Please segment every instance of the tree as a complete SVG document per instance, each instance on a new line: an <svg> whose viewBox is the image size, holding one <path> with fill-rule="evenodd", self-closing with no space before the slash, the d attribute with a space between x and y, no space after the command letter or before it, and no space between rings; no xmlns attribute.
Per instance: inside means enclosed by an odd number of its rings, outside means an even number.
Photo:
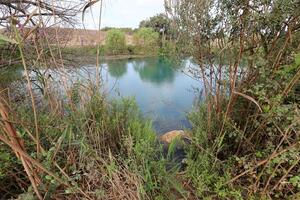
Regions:
<svg viewBox="0 0 300 200"><path fill-rule="evenodd" d="M60 44L67 41L64 39L70 39L69 35L70 29L58 29L62 25L63 27L76 25L78 14L85 10L93 4L90 3L96 1L84 0L71 1L67 0L15 0L0 0L0 27L5 27L5 29L2 33L0 40L3 40L4 35L12 41L16 41L18 36L22 37L22 44L24 41L23 50L27 52L25 56L29 60L26 62L32 62L34 58L41 56L35 55L42 50L37 50L35 47L44 48L43 52L46 52L45 49L51 47L45 44L49 43L57 43L58 40ZM13 54L1 56L0 60L6 63L8 59L7 56L11 57L15 62L19 62L19 56L14 56L14 53L18 51L18 48L16 48L14 42L6 42L5 45L1 45L1 48L9 49ZM50 27L52 26L56 26L56 28ZM43 55L47 56L49 55L45 54Z"/></svg>
<svg viewBox="0 0 300 200"><path fill-rule="evenodd" d="M118 29L112 29L107 32L106 41L106 47L109 52L110 53L114 55L124 53L124 52L126 48L126 40L124 32Z"/></svg>
<svg viewBox="0 0 300 200"><path fill-rule="evenodd" d="M151 28L158 33L160 33L160 35L165 34L168 38L171 36L172 32L171 25L171 21L167 16L167 15L160 13L162 14L159 14L149 18L149 19L141 21L139 27L141 28L145 27L147 28Z"/></svg>
<svg viewBox="0 0 300 200"><path fill-rule="evenodd" d="M141 52L149 54L149 53L151 54L156 52L158 48L158 44L159 34L152 29L150 28L140 28L134 35L134 39L137 46L140 48Z"/></svg>
<svg viewBox="0 0 300 200"><path fill-rule="evenodd" d="M132 34L133 33L133 29L131 28L117 28L127 34ZM113 27L105 27L100 30L102 31L108 31L112 29L116 29Z"/></svg>
<svg viewBox="0 0 300 200"><path fill-rule="evenodd" d="M206 111L202 119L195 117L195 122L201 124L200 120L206 121L204 131L195 139L202 142L195 145L192 160L201 160L204 156L217 155L211 161L213 171L223 171L223 166L213 169L216 159L221 159L223 163L230 163L233 157L243 160L242 168L235 164L231 165L233 178L225 184L239 183L245 187L248 193L261 193L263 197L285 199L292 198L289 194L299 194L299 188L295 182L299 183L299 158L295 159L294 154L288 153L281 155L277 152L290 151L298 155L300 151L299 147L291 146L299 141L299 134L297 135L299 123L287 118L294 119L298 114L294 106L299 104L296 99L300 76L300 66L297 60L297 52L300 52L300 7L299 0L187 0L166 0L168 13L172 16L180 33L180 40L185 46L185 51L191 54L198 65L190 70L196 78L202 78L204 85ZM254 165L257 167L245 171L244 166ZM194 186L203 181L199 179L193 179ZM256 161L266 159L260 166ZM242 137L234 135L234 132L242 133ZM201 166L201 163L196 162L190 165ZM199 150L197 146L205 146L204 150ZM207 141L202 143L204 134ZM284 180L291 183L283 184ZM208 154L202 154L205 150Z"/></svg>
<svg viewBox="0 0 300 200"><path fill-rule="evenodd" d="M79 1L75 1L61 0L59 1L45 0L0 0L0 9L1 13L0 18L0 25L5 27L9 27L12 22L22 27L26 26L26 25L31 23L32 27L39 23L46 23L51 18L56 17L62 21L60 22L74 23L76 15L78 14L83 7L84 4L88 2L84 0Z"/></svg>

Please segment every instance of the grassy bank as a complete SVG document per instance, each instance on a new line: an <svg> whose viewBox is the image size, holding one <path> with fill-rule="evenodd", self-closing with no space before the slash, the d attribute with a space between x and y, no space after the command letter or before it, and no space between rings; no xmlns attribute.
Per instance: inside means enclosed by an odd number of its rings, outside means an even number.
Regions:
<svg viewBox="0 0 300 200"><path fill-rule="evenodd" d="M92 63L96 63L97 57L97 47L95 46L82 46L78 47L65 47L61 49L61 52L64 59L65 60L71 63L88 63L86 62ZM124 59L139 58L149 57L156 56L156 54L150 54L152 53L146 54L138 53L136 50L135 52L125 51L123 52L115 55L108 53L105 51L105 47L103 46L104 47L100 47L99 56L101 61L114 60Z"/></svg>
<svg viewBox="0 0 300 200"><path fill-rule="evenodd" d="M174 141L169 147L167 155L163 154L162 147L149 121L141 116L133 99L124 99L120 101L109 101L102 95L94 84L88 85L76 83L69 88L62 87L67 95L60 99L55 91L45 84L43 95L35 99L36 105L37 121L30 103L30 95L22 97L27 101L7 104L2 98L0 109L1 118L0 139L2 140L0 154L0 190L5 198L35 199L39 197L49 199L105 199L109 198L140 199L227 199L297 199L299 194L298 166L299 162L299 139L297 132L299 125L298 109L299 99L299 82L290 87L298 73L299 55L295 54L290 64L279 70L271 80L263 78L254 85L252 91L259 103L247 96L241 95L235 99L235 106L230 109L230 115L218 112L217 107L211 107L210 95L188 115L192 126L189 142L183 145L187 154L183 171L169 168L172 156L178 141ZM230 96L224 96L224 109L230 100ZM272 88L276 86L281 89L275 92Z"/></svg>
<svg viewBox="0 0 300 200"><path fill-rule="evenodd" d="M150 51L143 51L140 47L136 46L128 46L126 50L117 54L112 54L108 52L105 48L105 46L101 46L99 52L99 56L101 61L113 60L126 59L138 58L153 57L159 56L165 58L174 60L175 56L174 54L175 50L174 44L168 43L165 47L159 48L157 46L157 50L153 51L149 50ZM67 64L80 63L96 63L97 57L97 46L75 46L73 47L65 47L61 48L61 53L63 58ZM53 50L58 49L54 47Z"/></svg>
<svg viewBox="0 0 300 200"><path fill-rule="evenodd" d="M43 105L38 108L38 129L39 141L36 140L35 133L34 117L30 107L17 105L9 108L2 101L1 108L2 121L1 138L7 144L1 143L0 160L0 188L2 198L7 198L34 199L39 196L48 199L105 199L109 198L136 199L176 199L184 194L180 184L175 181L176 169L166 171L167 158L162 157L162 150L150 123L142 119L137 107L132 99L124 99L120 101L109 102L99 93L92 93L87 100L81 101L84 97L74 89L71 94L70 100L67 104L59 105L59 101L49 95L43 99ZM17 137L12 138L17 133ZM20 142L15 143L15 139Z"/></svg>
<svg viewBox="0 0 300 200"><path fill-rule="evenodd" d="M170 43L165 43L164 27L156 26L158 31L142 27L135 35L136 46L127 46L123 31L116 29L110 29L104 45L97 49L96 47L62 48L62 56L56 46L51 46L47 37L41 30L46 23L41 23L45 17L36 17L31 8L20 2L24 13L20 13L19 8L7 3L0 4L15 12L14 19L4 18L3 23L11 26L13 43L25 72L27 90L23 89L18 102L14 102L6 92L6 88L0 89L0 198L7 199L147 199L161 200L165 199L250 200L285 199L289 200L300 199L300 47L299 0L216 1L181 0L179 1L165 1L168 16L173 17L172 22L174 33L170 34ZM55 91L47 81L49 76L40 75L42 94L38 95L28 74L33 69L46 69L63 67L62 59L79 62L85 55L88 59L98 55L111 58L124 56L167 55L174 52L178 55L187 55L193 57L196 65L190 66L188 70L193 79L201 79L204 99L188 116L192 125L187 141L175 140L170 144L165 155L161 145L149 121L141 116L134 100L108 101L104 95L99 92L101 83L99 73L95 73L96 84L90 79L85 84L78 82L70 86L67 75L60 80L60 91ZM170 164L177 145L181 145L187 154L182 171ZM32 19L36 28L22 36L22 26L26 26ZM88 1L84 10L93 5L96 1ZM7 60L7 51L0 60Z"/></svg>

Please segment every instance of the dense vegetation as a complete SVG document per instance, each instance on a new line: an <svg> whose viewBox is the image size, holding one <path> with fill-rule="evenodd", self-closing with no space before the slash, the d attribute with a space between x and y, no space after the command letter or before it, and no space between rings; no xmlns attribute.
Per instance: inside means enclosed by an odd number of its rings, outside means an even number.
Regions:
<svg viewBox="0 0 300 200"><path fill-rule="evenodd" d="M107 32L106 41L106 45L105 43L108 52L114 55L120 54L124 52L126 48L126 46L125 33L117 29L112 29Z"/></svg>
<svg viewBox="0 0 300 200"><path fill-rule="evenodd" d="M100 51L109 54L122 54L126 52L157 53L163 55L176 52L179 58L191 55L198 66L190 69L194 78L203 80L205 100L188 115L192 125L188 144L175 140L169 147L167 155L163 155L162 148L150 123L141 116L137 107L132 99L124 99L120 101L108 101L100 91L98 82L76 83L70 86L62 80L63 97L47 82L47 78L42 73L39 77L41 95L37 97L33 91L32 83L28 76L30 70L53 67L64 67L61 57L56 54L61 52L60 48L53 50L44 37L36 37L34 45L21 38L17 23L12 23L13 37L1 40L6 41L2 46L9 45L16 49L24 67L28 93L22 94L23 101L13 101L7 88L0 88L0 190L1 198L40 199L216 199L300 199L300 142L299 137L300 45L300 6L297 0L250 1L224 0L171 0L165 2L169 19L162 14L141 23L141 28L133 33L137 47L126 47L124 31L109 28L106 44ZM174 148L178 143L184 146L187 156L184 169L179 174L177 166L169 168ZM169 25L168 19L172 24L172 34L165 38L161 29L168 30ZM160 19L164 25L160 26Z"/></svg>
<svg viewBox="0 0 300 200"><path fill-rule="evenodd" d="M141 55L148 56L156 56L169 57L174 56L175 52L175 44L171 41L174 39L176 31L172 28L171 24L171 20L164 14L159 14L148 19L142 21L137 29L127 28L121 28L105 27L100 30L105 32L105 44L100 45L100 56L118 56L122 55L133 56ZM97 54L97 46L73 46L75 47L70 46L62 49L64 56L66 56L69 54L82 55L86 55L95 57Z"/></svg>
<svg viewBox="0 0 300 200"><path fill-rule="evenodd" d="M141 28L134 34L134 38L136 46L139 49L137 50L143 54L157 54L159 34L152 29L150 28Z"/></svg>
<svg viewBox="0 0 300 200"><path fill-rule="evenodd" d="M73 55L71 54L78 55L84 55L93 57L97 57L97 48L100 48L100 56L119 56L123 55L132 56L154 56L158 55L160 49L162 49L167 46L165 45L162 47L159 46L161 40L163 40L159 37L159 33L155 32L152 28L140 28L130 33L122 29L112 28L104 29L106 34L105 39L105 43L99 46L74 46L64 47L62 50L64 56Z"/></svg>
<svg viewBox="0 0 300 200"><path fill-rule="evenodd" d="M256 199L299 199L299 152L299 77L299 46L300 37L299 10L299 1L235 1L221 0L217 1L187 0L181 1L171 1L167 5L167 9L171 16L175 17L177 26L180 31L178 45L182 45L182 54L192 54L200 68L193 70L195 77L200 77L204 80L206 100L201 110L191 115L194 124L193 135L193 143L189 151L189 163L187 169L187 173L199 197L206 197L226 199Z"/></svg>

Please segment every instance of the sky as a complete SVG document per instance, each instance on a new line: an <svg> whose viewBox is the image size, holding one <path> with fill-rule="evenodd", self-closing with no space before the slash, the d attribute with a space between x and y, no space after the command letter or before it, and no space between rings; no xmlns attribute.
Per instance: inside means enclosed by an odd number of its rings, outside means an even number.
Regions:
<svg viewBox="0 0 300 200"><path fill-rule="evenodd" d="M101 24L101 28L106 27L123 27L138 28L139 22L150 17L160 13L164 12L164 0L104 0L103 5L103 10ZM98 25L100 9L100 3L96 3L98 4L94 4L92 8L87 10L85 17L84 24L85 28L90 29L98 29Z"/></svg>

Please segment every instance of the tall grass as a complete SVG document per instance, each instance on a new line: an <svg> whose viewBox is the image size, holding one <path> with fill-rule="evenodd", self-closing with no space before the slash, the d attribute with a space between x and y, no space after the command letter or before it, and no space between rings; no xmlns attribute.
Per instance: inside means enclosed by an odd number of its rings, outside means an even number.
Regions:
<svg viewBox="0 0 300 200"><path fill-rule="evenodd" d="M196 70L191 69L195 76L203 79L205 95L204 108L192 114L193 132L192 146L189 150L187 173L200 198L227 199L295 199L299 198L299 189L298 184L300 163L299 158L299 97L299 27L295 28L294 23L299 20L299 5L297 1L235 1L213 1L183 0L181 1L166 1L168 13L175 18L174 23L179 30L178 46L182 46L182 52L191 54L199 66Z"/></svg>
<svg viewBox="0 0 300 200"><path fill-rule="evenodd" d="M29 32L31 40L25 40L15 24L11 25L14 31L11 36L16 39L26 80L24 99L23 103L10 101L0 92L0 142L0 195L5 199L13 198L26 199L109 199L174 199L185 196L184 190L180 183L176 182L176 168L170 173L167 169L167 160L163 158L161 146L158 140L150 122L142 117L133 99L125 99L117 101L108 101L105 95L101 93L100 78L95 82L87 79L86 84L81 83L69 84L67 75L62 75L60 92L55 90L47 73L39 73L52 68L64 69L67 67L63 58L63 53L59 43L54 46L50 44L46 35L42 35L36 30L43 27L41 22L40 27L36 27ZM32 81L31 73L36 73L35 86ZM96 50L98 56L100 50Z"/></svg>
<svg viewBox="0 0 300 200"><path fill-rule="evenodd" d="M18 105L9 112L1 105L2 122L1 135L0 139L7 145L1 152L2 156L7 155L5 165L1 167L2 176L0 182L2 194L12 197L22 193L29 195L37 195L38 198L65 199L83 198L94 199L120 198L129 199L153 199L158 196L164 199L168 197L171 190L178 190L177 196L183 194L183 189L174 182L175 174L168 173L166 169L166 161L162 156L161 147L152 128L151 123L144 121L140 115L137 107L132 99L126 99L119 101L108 102L100 93L96 92L86 101L77 101L75 110L67 105L53 111L48 104L38 108L40 141L39 143L41 151L39 158L35 149L36 139L32 133L34 129L34 117L30 111L30 107ZM4 185L7 181L12 182L16 181L16 185ZM14 151L17 159L14 159L8 147ZM31 193L30 187L33 187L35 193ZM17 180L12 170L16 170ZM19 164L25 168L25 174ZM82 91L77 94L83 95Z"/></svg>

